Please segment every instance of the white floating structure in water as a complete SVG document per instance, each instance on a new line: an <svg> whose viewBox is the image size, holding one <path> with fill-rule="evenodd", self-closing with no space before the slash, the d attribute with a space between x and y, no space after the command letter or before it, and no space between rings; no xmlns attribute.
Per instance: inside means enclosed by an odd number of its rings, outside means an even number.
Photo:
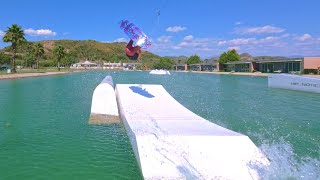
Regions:
<svg viewBox="0 0 320 180"><path fill-rule="evenodd" d="M293 90L304 91L320 93L320 78L316 78L303 76L286 74L269 74L268 77L268 87L275 88L288 89Z"/></svg>
<svg viewBox="0 0 320 180"><path fill-rule="evenodd" d="M106 76L100 84L95 88L92 99L91 112L89 122L89 124L100 124L119 123L120 121L119 114L115 93L114 88L113 81L111 76Z"/></svg>
<svg viewBox="0 0 320 180"><path fill-rule="evenodd" d="M260 179L256 167L266 166L270 163L267 159L247 136L232 131L210 122L193 113L178 102L160 85L116 84L116 92L121 118L124 124L131 142L135 155L143 175L144 179Z"/></svg>
<svg viewBox="0 0 320 180"><path fill-rule="evenodd" d="M170 75L170 72L166 70L156 70L158 69L150 71L149 75L150 74L163 75Z"/></svg>

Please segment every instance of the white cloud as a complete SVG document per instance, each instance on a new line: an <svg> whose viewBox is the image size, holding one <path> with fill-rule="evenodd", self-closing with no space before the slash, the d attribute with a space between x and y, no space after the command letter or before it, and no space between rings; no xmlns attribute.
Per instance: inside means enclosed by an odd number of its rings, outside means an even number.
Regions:
<svg viewBox="0 0 320 180"><path fill-rule="evenodd" d="M289 35L291 34L287 33L280 36L283 38L285 38L291 36Z"/></svg>
<svg viewBox="0 0 320 180"><path fill-rule="evenodd" d="M187 28L186 27L178 26L172 26L174 27L169 27L165 30L168 32L174 32L174 33L186 30Z"/></svg>
<svg viewBox="0 0 320 180"><path fill-rule="evenodd" d="M224 41L220 41L218 42L218 46L220 46L225 45L229 42L225 40Z"/></svg>
<svg viewBox="0 0 320 180"><path fill-rule="evenodd" d="M167 43L161 43L167 39L167 36L163 36L160 40L161 42L159 42L157 39L157 43L154 43L152 47L149 50L154 53L164 55L170 55L168 54L175 55L189 55L197 53L202 54L211 54L211 53L215 54L217 51L216 40L215 40L211 38L196 38L192 37L185 38L189 41L184 40L177 42L174 41L173 37L170 36L170 41Z"/></svg>
<svg viewBox="0 0 320 180"><path fill-rule="evenodd" d="M240 34L263 34L276 33L280 33L285 31L285 29L281 28L268 25L266 26L259 27L243 28L237 28L235 31L235 33Z"/></svg>
<svg viewBox="0 0 320 180"><path fill-rule="evenodd" d="M127 42L127 39L123 38L117 38L119 39L115 39L114 42Z"/></svg>
<svg viewBox="0 0 320 180"><path fill-rule="evenodd" d="M187 47L200 48L202 49L207 47L208 45L212 44L212 40L208 38L195 38L197 39L192 39L187 41L185 40L179 43L177 46L182 47Z"/></svg>
<svg viewBox="0 0 320 180"><path fill-rule="evenodd" d="M176 50L178 50L182 48L179 46L173 46L172 48Z"/></svg>
<svg viewBox="0 0 320 180"><path fill-rule="evenodd" d="M219 46L226 45L239 45L248 44L253 42L257 39L253 38L236 38L238 39L234 39L226 41L219 41L218 44Z"/></svg>
<svg viewBox="0 0 320 180"><path fill-rule="evenodd" d="M279 38L276 37L270 36L263 39L267 40L274 40Z"/></svg>
<svg viewBox="0 0 320 180"><path fill-rule="evenodd" d="M204 47L202 48L196 48L196 52L197 51L210 52L214 50L212 48Z"/></svg>
<svg viewBox="0 0 320 180"><path fill-rule="evenodd" d="M25 34L33 36L54 36L58 33L51 31L53 30L47 29L43 29L35 30L31 28L24 30Z"/></svg>
<svg viewBox="0 0 320 180"><path fill-rule="evenodd" d="M308 34L306 34L302 35L303 36L296 38L300 41L304 41L312 38L312 36Z"/></svg>
<svg viewBox="0 0 320 180"><path fill-rule="evenodd" d="M157 40L159 41L157 42L163 43L167 43L171 41L172 36L160 36Z"/></svg>
<svg viewBox="0 0 320 180"><path fill-rule="evenodd" d="M4 36L5 34L6 33L0 30L0 37Z"/></svg>
<svg viewBox="0 0 320 180"><path fill-rule="evenodd" d="M280 39L279 37L269 36L270 37L263 38L259 40L258 40L254 43L258 44L267 43L271 43L276 41Z"/></svg>
<svg viewBox="0 0 320 180"><path fill-rule="evenodd" d="M186 41L191 41L194 37L191 35L187 35L189 36L185 36L183 40Z"/></svg>
<svg viewBox="0 0 320 180"><path fill-rule="evenodd" d="M247 52L255 56L260 55L279 55L288 56L296 54L307 55L312 55L319 54L320 50L320 36L314 37L309 34L301 34L287 33L285 29L269 26L242 29L237 33L242 33L246 36L237 35L235 38L227 39L217 39L212 37L208 38L199 38L187 33L186 36L181 36L180 42L173 36L162 36L157 39L157 44L153 44L152 48L152 52L163 55L186 55L197 54L203 57L209 57L218 55L227 50L234 49L243 52Z"/></svg>
<svg viewBox="0 0 320 180"><path fill-rule="evenodd" d="M235 23L235 25L239 25L243 24L243 23L239 21Z"/></svg>
<svg viewBox="0 0 320 180"><path fill-rule="evenodd" d="M179 44L177 45L180 47L191 46L191 43L183 41L184 42L182 42Z"/></svg>
<svg viewBox="0 0 320 180"><path fill-rule="evenodd" d="M222 46L226 45L231 46L248 45L252 45L265 44L273 45L281 39L281 37L278 37L271 36L260 39L252 38L240 38L229 40L220 41L216 44L218 44L218 46Z"/></svg>

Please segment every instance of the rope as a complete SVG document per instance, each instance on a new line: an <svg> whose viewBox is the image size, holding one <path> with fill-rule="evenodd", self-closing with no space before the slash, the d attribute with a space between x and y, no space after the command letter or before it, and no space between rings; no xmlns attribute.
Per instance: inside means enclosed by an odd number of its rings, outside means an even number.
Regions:
<svg viewBox="0 0 320 180"><path fill-rule="evenodd" d="M159 28L160 22L161 11L162 11L166 8L168 1L169 0L164 0L163 2L162 0L162 5L161 7L156 9L155 12L156 17L153 23L153 27L150 33L149 34L150 36Z"/></svg>

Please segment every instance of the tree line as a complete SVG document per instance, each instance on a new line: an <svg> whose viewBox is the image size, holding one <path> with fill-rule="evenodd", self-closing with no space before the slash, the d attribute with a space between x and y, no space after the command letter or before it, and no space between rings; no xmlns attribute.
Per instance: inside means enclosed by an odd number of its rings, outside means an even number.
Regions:
<svg viewBox="0 0 320 180"><path fill-rule="evenodd" d="M15 73L16 71L16 65L17 51L18 47L27 42L23 29L19 25L15 24L14 24L6 30L3 39L4 42L11 43L11 48L10 46L11 52L11 56L12 54L10 65L11 63L11 71ZM27 56L26 60L35 60L36 68L39 69L39 62L41 58L44 54L45 53L43 45L41 43L37 43L33 45L32 49ZM58 70L60 71L60 63L61 59L65 57L66 53L64 47L60 45L56 45L54 48L53 53L57 63ZM5 53L1 53L0 56L3 60L1 61L8 62L8 59Z"/></svg>

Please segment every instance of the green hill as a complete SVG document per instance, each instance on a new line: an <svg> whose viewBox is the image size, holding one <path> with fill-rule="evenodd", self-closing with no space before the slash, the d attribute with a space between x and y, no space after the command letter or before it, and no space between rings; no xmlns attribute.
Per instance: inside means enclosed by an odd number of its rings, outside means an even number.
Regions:
<svg viewBox="0 0 320 180"><path fill-rule="evenodd" d="M89 60L97 63L106 62L133 62L125 56L124 50L127 43L117 43L119 42L111 43L104 43L92 40L48 40L44 41L32 42L27 42L20 46L18 50L17 65L26 65L28 61L32 61L32 57L31 53L33 44L37 43L41 43L44 47L45 53L40 62L41 66L50 66L54 65L53 48L58 44L64 46L67 53L66 57L62 63L65 65L70 65L70 64L86 60ZM151 53L147 51L143 51L141 62L144 62L144 66L146 66L146 68L159 61L161 57ZM5 52L5 54L9 54L11 52L10 45L0 51Z"/></svg>

